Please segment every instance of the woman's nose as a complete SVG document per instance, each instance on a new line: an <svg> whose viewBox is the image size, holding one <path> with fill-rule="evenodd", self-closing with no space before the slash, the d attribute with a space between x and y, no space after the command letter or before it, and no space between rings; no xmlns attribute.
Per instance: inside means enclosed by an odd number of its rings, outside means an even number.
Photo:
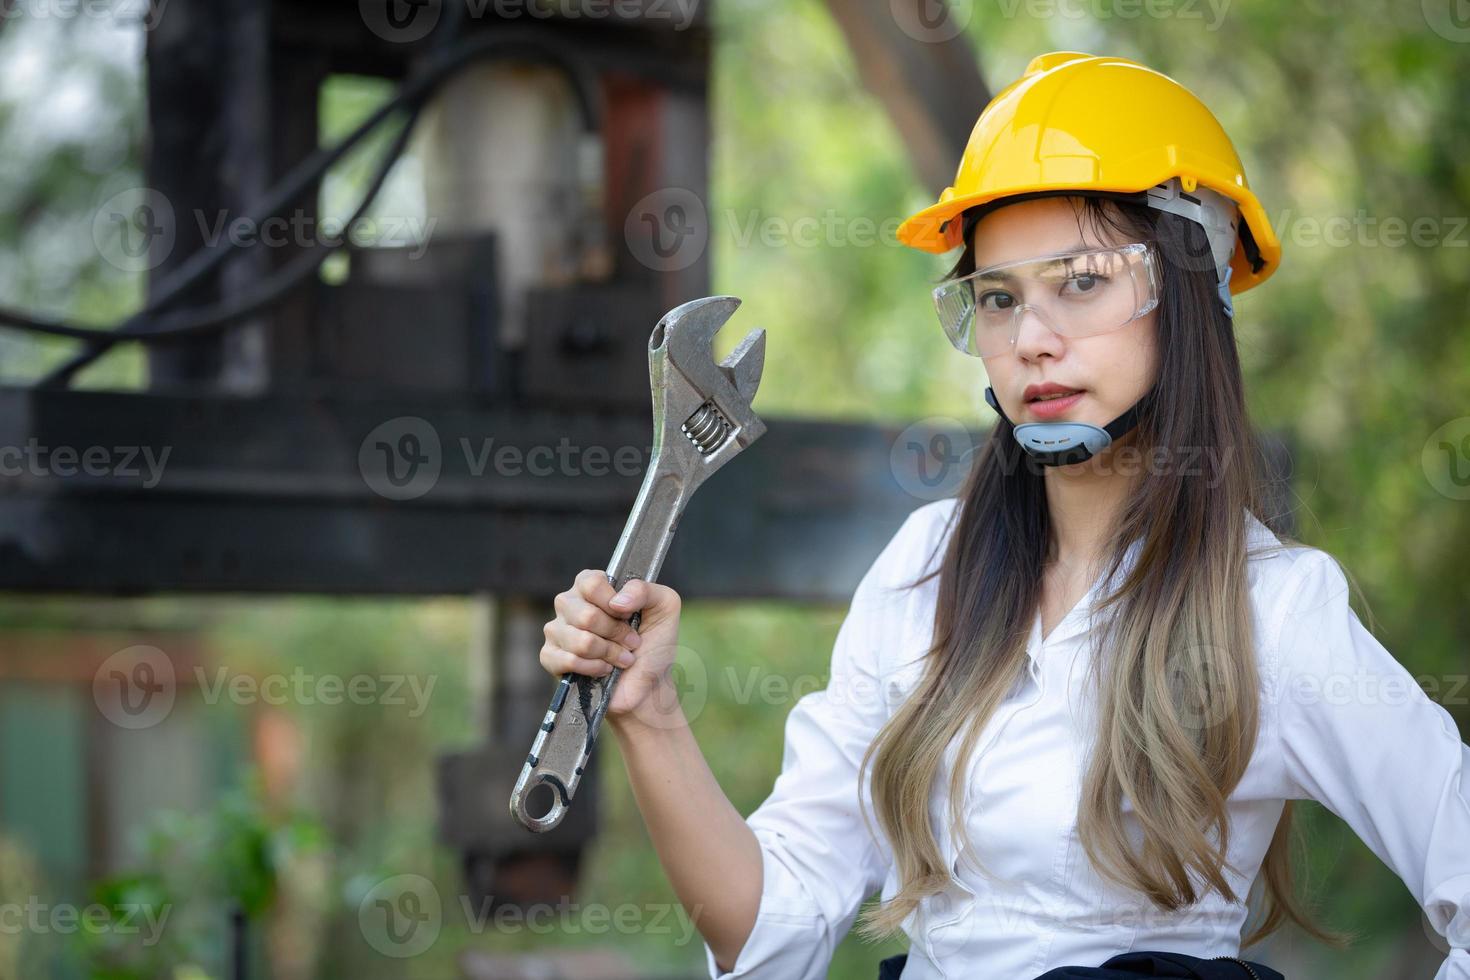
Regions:
<svg viewBox="0 0 1470 980"><path fill-rule="evenodd" d="M1065 340L1053 327L1046 313L1042 308L1029 304L1024 304L1017 308L1013 316L1012 327L1013 332L1012 345L1017 356L1024 358L1034 358L1043 354L1058 355Z"/></svg>

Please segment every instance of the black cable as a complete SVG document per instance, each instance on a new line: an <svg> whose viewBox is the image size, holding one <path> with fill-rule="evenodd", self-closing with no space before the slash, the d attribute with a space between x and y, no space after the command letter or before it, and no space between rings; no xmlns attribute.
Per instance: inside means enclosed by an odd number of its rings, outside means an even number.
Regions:
<svg viewBox="0 0 1470 980"><path fill-rule="evenodd" d="M227 326L285 295L293 284L309 275L337 246L313 246L314 264L295 259L240 297L207 307L186 309L160 321L159 310L220 265L236 247L232 240L223 245L199 249L166 279L151 301L112 330L85 327L63 321L47 320L0 308L0 324L50 335L86 340L88 347L40 382L44 384L64 383L120 341L158 342L207 334ZM596 134L601 124L591 85L578 67L538 40L501 34L472 40L436 51L416 77L410 77L393 97L335 146L317 151L295 167L271 192L252 220L258 225L298 197L390 114L403 106L411 106L411 118L354 216L354 221L375 197L425 103L444 82L465 67L485 56L510 57L521 54L558 67L570 81L586 131Z"/></svg>
<svg viewBox="0 0 1470 980"><path fill-rule="evenodd" d="M411 78L382 106L375 110L349 134L331 147L318 149L294 167L267 192L265 202L245 219L251 227L258 227L312 187L332 165L338 162L391 114L411 101L428 95L445 77L430 69L417 79ZM225 245L199 249L156 285L143 308L131 315L116 329L126 329L131 322L161 309L220 266L238 245L228 239ZM41 320L0 307L0 323L38 332L87 339L100 328L81 328L86 334L48 328L65 325L58 321ZM462 19L452 13L448 28L433 51L442 58L450 42L457 33Z"/></svg>
<svg viewBox="0 0 1470 980"><path fill-rule="evenodd" d="M296 166L269 192L265 204L245 220L257 227L303 193L332 166L403 103L396 97L377 110L355 130L332 147L320 149ZM224 245L202 248L194 252L178 267L167 275L142 309L131 315L123 324L142 319L176 299L182 292L216 269L237 246L228 238ZM43 320L0 307L0 324L58 336L91 339L101 328L69 326L63 321Z"/></svg>
<svg viewBox="0 0 1470 980"><path fill-rule="evenodd" d="M154 330L136 337L114 337L109 335L101 339L114 343L132 339L162 343L194 339L245 318L278 301L309 278L333 252L345 245L345 239L331 244L313 243L283 266L227 300L200 309L188 309L162 315L153 321L157 325ZM381 188L416 125L422 106L412 112L381 162L366 193L347 222L348 227L359 220Z"/></svg>
<svg viewBox="0 0 1470 980"><path fill-rule="evenodd" d="M396 94L329 150L319 150L295 167L270 190L257 225L286 206L322 178L326 171L399 107L416 98L416 104L403 132L410 132L435 85L427 85L420 99L414 96L411 75ZM236 242L228 241L224 247L202 248L170 275L143 309L124 320L112 334L131 335L185 290L225 262ZM298 282L303 281L324 263L330 251L315 261L298 256L285 266L285 274L268 279L246 295L237 312L220 303L208 308L199 319L211 329L226 325L286 294ZM83 369L111 350L115 342L97 338L98 330L87 328L87 345L38 381L37 386L67 385ZM448 51L463 25L463 7L451 3L450 17L431 48L436 57ZM392 148L362 202L347 224L357 221L379 191L403 145L403 140ZM12 324L52 333L72 325L40 323L32 317L11 313ZM165 329L156 326L139 339L166 342ZM0 309L0 324L7 312Z"/></svg>
<svg viewBox="0 0 1470 980"><path fill-rule="evenodd" d="M38 382L41 387L65 385L82 369L91 364L118 343L133 340L157 343L194 339L231 325L282 299L316 272L330 254L345 244L345 237L333 244L313 243L285 264L230 298L207 306L190 308L166 314L154 313L148 321L149 330L126 332L127 324L115 331L101 334L94 330L87 331L88 346ZM344 226L350 227L359 220L378 193L410 137L424 107L424 101L412 106L402 128L385 153L363 197Z"/></svg>

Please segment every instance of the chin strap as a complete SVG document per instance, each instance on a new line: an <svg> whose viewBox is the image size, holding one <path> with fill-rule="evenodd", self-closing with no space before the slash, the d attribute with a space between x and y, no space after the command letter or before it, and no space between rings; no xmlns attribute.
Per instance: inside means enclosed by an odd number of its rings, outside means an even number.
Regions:
<svg viewBox="0 0 1470 980"><path fill-rule="evenodd" d="M987 387L984 392L987 403L1008 423L1012 424L1014 437L1030 456L1045 466L1062 466L1083 462L1105 449L1137 425L1141 407L1153 392L1148 393L1125 412L1103 427L1081 422L1054 422L1014 424L1003 411L991 387Z"/></svg>

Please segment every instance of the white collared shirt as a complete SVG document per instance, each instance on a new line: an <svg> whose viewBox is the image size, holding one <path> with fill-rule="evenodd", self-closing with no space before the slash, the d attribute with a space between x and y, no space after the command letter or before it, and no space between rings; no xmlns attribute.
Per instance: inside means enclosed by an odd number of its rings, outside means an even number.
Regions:
<svg viewBox="0 0 1470 980"><path fill-rule="evenodd" d="M1229 798L1231 883L1238 896L1248 893L1287 799L1316 799L1343 819L1402 880L1451 950L1435 980L1470 980L1470 754L1450 716L1364 627L1348 604L1347 579L1328 554L1312 547L1288 548L1251 516L1249 579L1263 691L1258 743L1244 777ZM1101 578L1045 639L1037 616L1027 644L1028 670L988 723L969 762L966 828L991 879L959 856L948 824L946 795L956 744L930 798L930 817L954 879L946 890L925 900L903 925L911 943L904 980L981 977L1026 980L1062 965L1094 966L1129 949L1162 949L1201 956L1236 955L1247 910L1212 893L1188 910L1166 914L1094 871L1076 833L1077 800L1091 721L1073 711L1094 701L1085 685L1088 629ZM937 577L911 591L893 588L938 565L958 502L952 498L921 506L910 515L861 580L834 644L828 688L800 698L787 718L782 768L769 797L746 819L762 846L764 885L755 927L729 973L719 973L712 951L704 947L712 979L818 980L825 977L834 948L851 927L862 902L880 888L885 901L897 892L896 870L885 836L871 834L859 809L857 765L880 727L918 682L932 634ZM1136 828L1130 805L1124 803L1125 821Z"/></svg>

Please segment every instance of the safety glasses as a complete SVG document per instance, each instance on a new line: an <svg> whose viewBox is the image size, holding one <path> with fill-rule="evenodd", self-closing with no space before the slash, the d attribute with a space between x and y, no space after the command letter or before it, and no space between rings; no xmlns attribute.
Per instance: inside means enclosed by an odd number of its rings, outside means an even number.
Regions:
<svg viewBox="0 0 1470 980"><path fill-rule="evenodd" d="M987 357L1012 350L1024 311L1033 311L1054 332L1071 338L1092 336L1116 330L1158 306L1160 276L1156 251L1147 242L1073 251L994 265L939 285L932 293L944 332L957 349L972 356Z"/></svg>

